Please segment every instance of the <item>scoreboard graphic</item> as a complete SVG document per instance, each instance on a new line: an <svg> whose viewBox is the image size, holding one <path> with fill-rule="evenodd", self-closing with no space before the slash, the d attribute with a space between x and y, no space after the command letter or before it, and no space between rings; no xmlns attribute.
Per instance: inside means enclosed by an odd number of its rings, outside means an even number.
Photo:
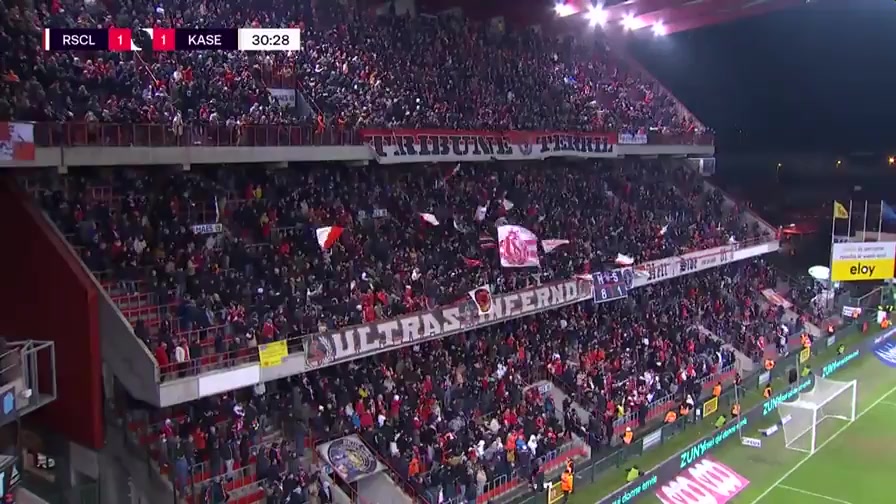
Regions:
<svg viewBox="0 0 896 504"><path fill-rule="evenodd" d="M43 30L43 49L49 51L102 51L125 52L141 51L145 48L160 52L205 50L252 51L299 51L301 47L301 34L298 28L272 29L261 28L231 29L192 29L152 28L134 29L113 27L108 29L62 29L48 28Z"/></svg>

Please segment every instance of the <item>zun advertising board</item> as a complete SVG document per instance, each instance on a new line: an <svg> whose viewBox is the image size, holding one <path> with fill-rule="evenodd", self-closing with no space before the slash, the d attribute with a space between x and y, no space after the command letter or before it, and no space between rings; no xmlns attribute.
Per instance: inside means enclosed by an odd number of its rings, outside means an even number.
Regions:
<svg viewBox="0 0 896 504"><path fill-rule="evenodd" d="M885 280L894 278L894 263L896 263L896 242L862 242L860 243L839 243L833 245L831 271L831 280L836 281Z"/></svg>
<svg viewBox="0 0 896 504"><path fill-rule="evenodd" d="M777 406L782 402L791 400L807 389L814 383L814 379L802 381L775 395L760 405L753 408L740 417L737 422L730 422L721 429L695 443L650 471L646 472L640 479L625 486L601 500L598 504L629 504L651 495L682 472L702 460L727 441L738 438L737 431L744 429L757 429L768 426L769 419L764 417L774 414L777 420ZM860 356L860 350L859 349L838 357L822 367L821 377L827 377L842 369L845 365ZM885 336L893 335L893 330Z"/></svg>

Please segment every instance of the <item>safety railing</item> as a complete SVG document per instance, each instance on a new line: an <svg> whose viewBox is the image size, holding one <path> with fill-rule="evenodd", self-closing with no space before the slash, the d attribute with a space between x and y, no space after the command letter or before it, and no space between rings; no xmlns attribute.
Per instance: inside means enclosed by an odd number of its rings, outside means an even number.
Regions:
<svg viewBox="0 0 896 504"><path fill-rule="evenodd" d="M246 125L236 126L201 124L173 128L165 124L121 124L72 122L68 123L36 123L34 128L35 142L40 147L67 147L90 146L118 147L237 146L321 146L360 145L360 137L356 130L332 127L277 125Z"/></svg>
<svg viewBox="0 0 896 504"><path fill-rule="evenodd" d="M532 466L538 465L545 474L552 472L561 466L567 459L587 456L587 451L583 442L577 440L565 444L535 459ZM521 478L511 473L503 478L503 484L500 476L485 486L489 489L477 496L476 504L484 504L495 501L501 496L518 488L526 483L525 476Z"/></svg>
<svg viewBox="0 0 896 504"><path fill-rule="evenodd" d="M361 145L361 137L356 130L335 125L321 128L317 125L247 125L235 126L203 124L192 124L174 127L169 124L126 124L89 122L69 122L65 123L34 123L35 144L42 147L106 146L111 147L234 146L310 146L333 145ZM648 132L648 144L673 145L714 145L714 136L710 133L680 133Z"/></svg>
<svg viewBox="0 0 896 504"><path fill-rule="evenodd" d="M673 406L674 394L667 394L651 402L648 407L644 422L648 422L666 413L669 408ZM715 385L719 381L729 381L734 375L736 367L732 364L711 375L702 378L697 381L701 386L703 392ZM636 427L640 422L640 411L632 411L617 419L613 422L614 430L614 435L620 435L628 427Z"/></svg>
<svg viewBox="0 0 896 504"><path fill-rule="evenodd" d="M714 145L714 135L710 133L698 133L694 132L682 133L648 132L647 134L648 144L653 145Z"/></svg>
<svg viewBox="0 0 896 504"><path fill-rule="evenodd" d="M134 292L132 293L121 294L110 297L111 299L122 312L126 310L137 310L151 306L158 306L155 293L139 292Z"/></svg>

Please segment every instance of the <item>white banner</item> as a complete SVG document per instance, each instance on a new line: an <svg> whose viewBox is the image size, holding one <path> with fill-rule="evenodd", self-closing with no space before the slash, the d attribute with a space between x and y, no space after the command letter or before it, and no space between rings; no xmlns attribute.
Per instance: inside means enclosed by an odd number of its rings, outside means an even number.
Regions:
<svg viewBox="0 0 896 504"><path fill-rule="evenodd" d="M223 224L219 223L212 223L208 224L204 224L194 225L191 228L194 234L210 234L219 233L223 232Z"/></svg>
<svg viewBox="0 0 896 504"><path fill-rule="evenodd" d="M388 130L361 130L362 140L369 145L379 163L386 164L432 162L450 162L512 160L539 160L551 157L607 158L616 158L615 146L617 139L615 133L565 133L526 131L502 131L402 130L398 129Z"/></svg>
<svg viewBox="0 0 896 504"><path fill-rule="evenodd" d="M622 132L618 134L618 143L621 145L645 145L648 143L648 139L646 131L642 130L632 133L622 133Z"/></svg>
<svg viewBox="0 0 896 504"><path fill-rule="evenodd" d="M36 152L34 140L33 124L16 122L10 123L0 122L0 161L34 161Z"/></svg>
<svg viewBox="0 0 896 504"><path fill-rule="evenodd" d="M715 267L735 261L735 246L724 246L708 250L689 253L681 256L676 256L636 266L637 271L642 272L641 276L647 275L647 283L658 281Z"/></svg>
<svg viewBox="0 0 896 504"><path fill-rule="evenodd" d="M534 233L527 229L520 226L512 225L498 226L498 247L502 267L536 267L540 265L538 254L538 238Z"/></svg>
<svg viewBox="0 0 896 504"><path fill-rule="evenodd" d="M269 88L272 97L277 99L282 108L297 107L297 93L295 89L273 88Z"/></svg>

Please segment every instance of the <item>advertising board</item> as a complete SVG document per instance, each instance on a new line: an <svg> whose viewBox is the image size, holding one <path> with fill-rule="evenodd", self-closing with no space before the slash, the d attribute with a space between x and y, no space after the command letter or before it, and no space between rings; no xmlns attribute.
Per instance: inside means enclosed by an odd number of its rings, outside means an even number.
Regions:
<svg viewBox="0 0 896 504"><path fill-rule="evenodd" d="M894 278L894 262L896 262L896 242L864 242L860 243L851 242L833 244L831 271L831 280L836 281L884 280Z"/></svg>
<svg viewBox="0 0 896 504"><path fill-rule="evenodd" d="M625 486L601 500L598 504L627 504L649 495L677 477L683 471L716 450L720 445L731 439L736 439L738 430L757 426L769 422L764 417L776 411L777 404L795 397L801 392L809 388L814 379L799 382L751 409L739 418L737 422L730 422L721 429L693 444L650 471L646 471L640 479ZM860 355L860 349L837 357L822 367L822 377L830 376Z"/></svg>

